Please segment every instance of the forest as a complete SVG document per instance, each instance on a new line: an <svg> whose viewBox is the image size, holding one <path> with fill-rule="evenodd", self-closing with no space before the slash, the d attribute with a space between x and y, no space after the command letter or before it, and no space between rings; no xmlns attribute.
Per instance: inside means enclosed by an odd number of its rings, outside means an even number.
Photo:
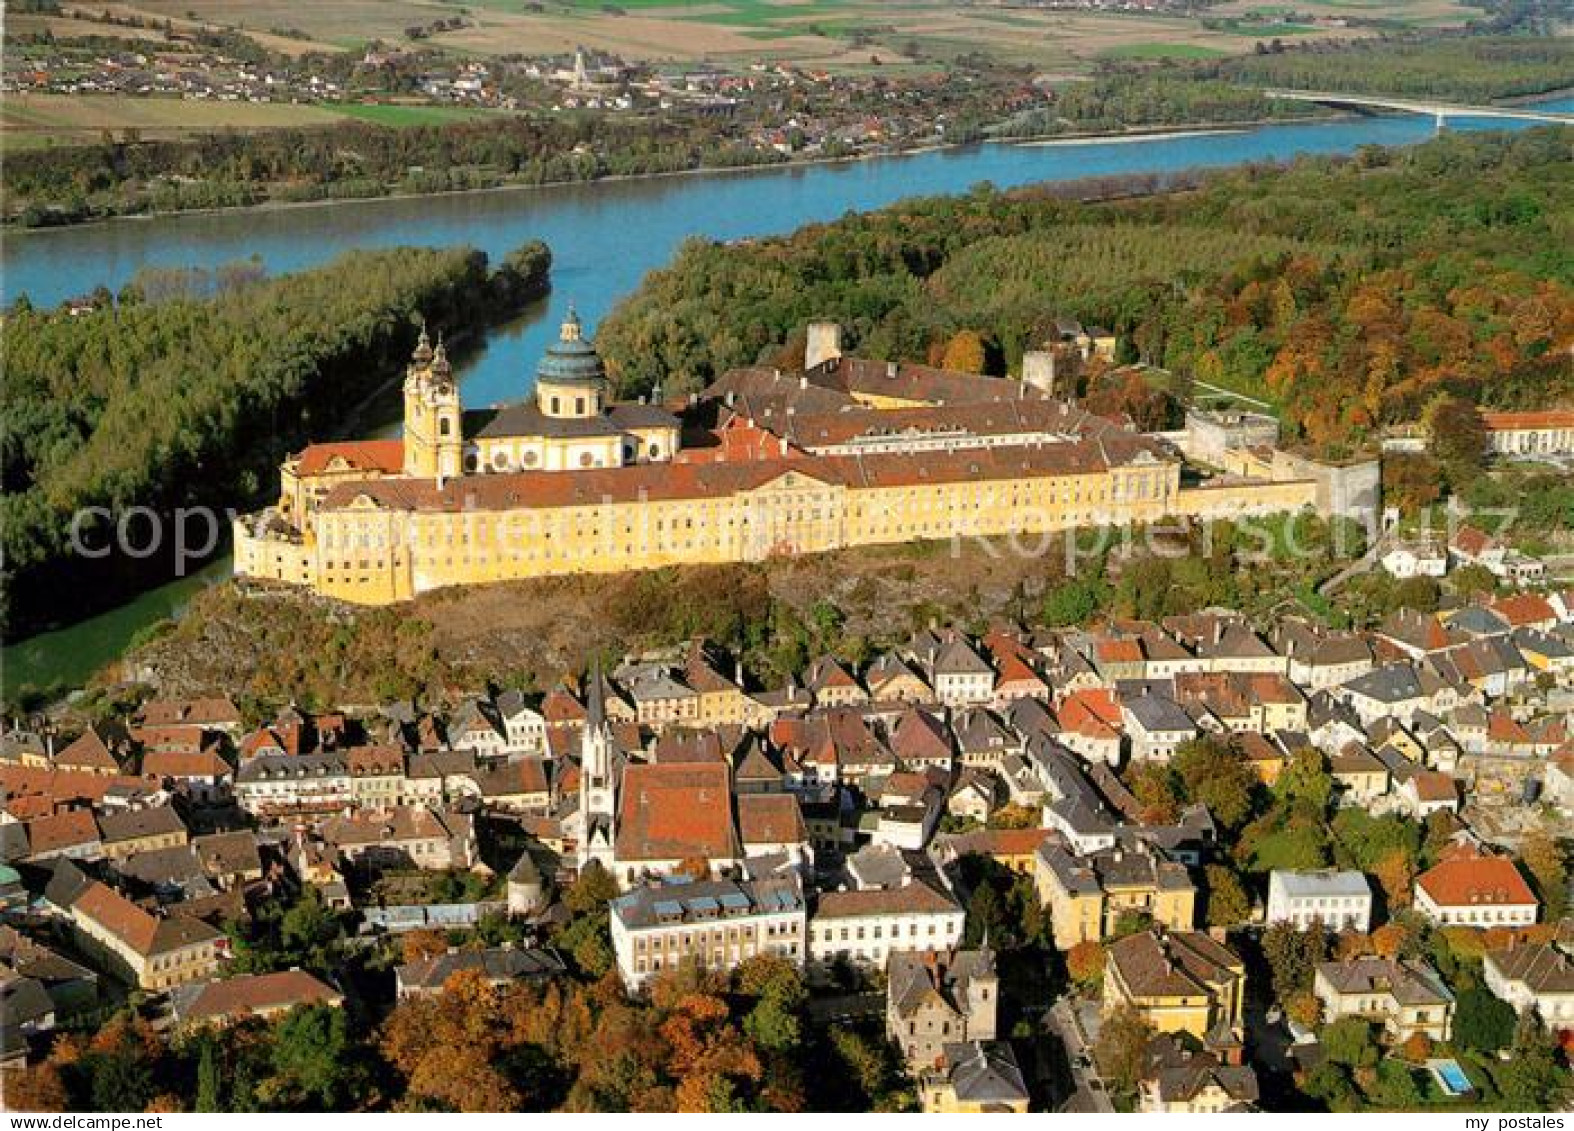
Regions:
<svg viewBox="0 0 1574 1131"><path fill-rule="evenodd" d="M729 367L758 363L791 365L801 357L802 327L816 317L841 321L847 346L862 357L943 362L975 338L987 372L1014 372L1023 351L1047 340L1057 316L1116 329L1121 363L1140 362L1273 402L1291 437L1329 455L1358 446L1388 424L1418 419L1442 393L1497 407L1553 404L1574 390L1574 167L1570 132L1556 127L1513 133L1451 134L1411 149L1367 148L1348 158L1321 157L1206 174L1191 191L1089 202L1069 198L1067 187L1000 192L986 186L959 197L917 199L773 239L728 246L693 240L610 315L599 330L599 344L623 392L697 390Z"/></svg>
<svg viewBox="0 0 1574 1131"><path fill-rule="evenodd" d="M1434 98L1477 104L1548 92L1574 84L1574 39L1519 36L1409 36L1364 40L1330 41L1291 46L1275 42L1248 56L1158 64L1107 61L1089 80L1058 87L1051 104L1019 114L989 130L994 137L1011 137L1156 126L1292 119L1327 113L1316 106L1268 98L1263 88L1305 89Z"/></svg>
<svg viewBox="0 0 1574 1131"><path fill-rule="evenodd" d="M269 279L255 262L214 271L143 271L116 296L105 290L53 310L36 309L22 296L6 313L6 383L0 399L8 426L0 443L7 638L22 636L67 614L75 617L172 574L173 536L167 528L158 552L139 558L122 552L91 561L71 552L72 517L88 507L107 509L81 526L81 543L96 548L114 542L116 523L127 523L126 543L140 550L150 544L152 515L167 517L178 507L253 507L277 487L277 463L307 440L328 438L344 416L398 372L412 348L421 319L460 340L546 293L552 255L539 241L514 250L493 270L484 253L470 248L401 248L349 254L320 269Z"/></svg>
<svg viewBox="0 0 1574 1131"><path fill-rule="evenodd" d="M5 177L8 201L5 218L29 227L60 225L107 216L325 199L342 199L592 180L609 176L665 173L702 167L732 167L783 159L741 144L713 125L678 117L625 119L579 114L554 116L499 116L479 121L393 127L355 121L333 126L203 134L188 140L107 141L99 145L24 150L7 155Z"/></svg>
<svg viewBox="0 0 1574 1131"><path fill-rule="evenodd" d="M1309 44L1290 50L1270 51L1197 65L1197 73L1231 82L1273 87L1434 98L1476 104L1543 93L1574 85L1574 39L1523 35L1398 38L1347 41L1337 45Z"/></svg>

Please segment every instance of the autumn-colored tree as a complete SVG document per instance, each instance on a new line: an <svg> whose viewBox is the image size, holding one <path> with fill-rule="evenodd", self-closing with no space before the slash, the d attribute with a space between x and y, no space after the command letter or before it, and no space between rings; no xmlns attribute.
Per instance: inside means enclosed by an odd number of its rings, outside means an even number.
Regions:
<svg viewBox="0 0 1574 1131"><path fill-rule="evenodd" d="M1374 948L1371 934L1349 930L1339 934L1335 939L1336 955L1340 961L1347 961L1373 954Z"/></svg>
<svg viewBox="0 0 1574 1131"><path fill-rule="evenodd" d="M403 963L407 965L416 963L445 954L448 949L448 939L443 933L429 927L406 932L401 939L401 953Z"/></svg>
<svg viewBox="0 0 1574 1131"><path fill-rule="evenodd" d="M1036 809L1016 804L1007 804L990 815L987 826L992 829L1020 829L1037 827L1041 816Z"/></svg>
<svg viewBox="0 0 1574 1131"><path fill-rule="evenodd" d="M1404 514L1414 514L1440 499L1443 483L1441 466L1425 453L1392 453L1384 456L1381 473L1384 502L1397 506Z"/></svg>
<svg viewBox="0 0 1574 1131"><path fill-rule="evenodd" d="M1074 983L1085 989L1090 988L1098 984L1103 974L1106 956L1103 946L1095 940L1085 940L1074 945L1066 954L1067 971Z"/></svg>
<svg viewBox="0 0 1574 1131"><path fill-rule="evenodd" d="M15 1112L62 1112L71 1109L71 1103L58 1066L50 1061L37 1065L7 1070L0 1082L7 1108Z"/></svg>
<svg viewBox="0 0 1574 1131"><path fill-rule="evenodd" d="M707 1053L727 1036L729 1013L726 1002L714 996L698 993L690 993L683 996L670 1016L662 1023L660 1030L667 1043L669 1066L675 1076L683 1076L696 1067Z"/></svg>
<svg viewBox="0 0 1574 1131"><path fill-rule="evenodd" d="M1521 847L1520 858L1525 868L1529 871L1545 907L1545 915L1548 921L1556 921L1562 918L1568 907L1568 869L1566 855L1557 841L1544 832L1538 831L1526 837Z"/></svg>
<svg viewBox="0 0 1574 1131"><path fill-rule="evenodd" d="M1485 457L1486 429L1480 413L1474 404L1463 397L1444 395L1433 400L1427 407L1424 420L1430 439L1431 452L1443 469L1451 485L1457 489L1478 476Z"/></svg>
<svg viewBox="0 0 1574 1131"><path fill-rule="evenodd" d="M1322 1005L1314 993L1308 990L1303 990L1292 994L1285 1000L1285 1011L1291 1020L1308 1029L1316 1028L1322 1021Z"/></svg>
<svg viewBox="0 0 1574 1131"><path fill-rule="evenodd" d="M1394 849L1383 856L1374 864L1373 873L1382 887L1391 909L1407 908L1411 901L1412 886L1416 872L1414 856L1405 849Z"/></svg>
<svg viewBox="0 0 1574 1131"><path fill-rule="evenodd" d="M1390 922L1374 930L1370 937L1373 953L1381 957L1392 958L1399 956L1410 942L1410 931L1406 926L1397 922Z"/></svg>
<svg viewBox="0 0 1574 1131"><path fill-rule="evenodd" d="M406 999L394 1009L382 1028L381 1050L391 1065L407 1080L407 1103L412 1101L464 1112L514 1110L524 1101L510 1082L492 1064L501 1047L501 996L478 970L456 973L436 997Z"/></svg>
<svg viewBox="0 0 1574 1131"><path fill-rule="evenodd" d="M1420 1065L1425 1063L1432 1056L1433 1044L1430 1038L1424 1033L1416 1032L1399 1045L1400 1055L1406 1060L1413 1064Z"/></svg>
<svg viewBox="0 0 1574 1131"><path fill-rule="evenodd" d="M1178 780L1169 766L1153 763L1135 763L1127 770L1125 783L1142 808L1143 821L1152 824L1168 824L1178 819L1181 805Z"/></svg>
<svg viewBox="0 0 1574 1131"><path fill-rule="evenodd" d="M978 332L971 330L963 330L958 332L947 342L941 360L941 367L950 370L978 374L983 373L986 365L986 348L983 338Z"/></svg>

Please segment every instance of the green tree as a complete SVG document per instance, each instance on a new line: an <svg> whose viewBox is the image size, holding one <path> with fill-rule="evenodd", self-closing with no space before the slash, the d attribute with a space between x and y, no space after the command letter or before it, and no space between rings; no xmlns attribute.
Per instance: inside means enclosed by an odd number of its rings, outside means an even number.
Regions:
<svg viewBox="0 0 1574 1131"><path fill-rule="evenodd" d="M1007 923L1006 912L999 893L990 882L982 882L975 889L969 900L965 923L965 946L979 946L986 937L992 940L999 940L1003 937Z"/></svg>
<svg viewBox="0 0 1574 1131"><path fill-rule="evenodd" d="M1566 1102L1570 1089L1568 1072L1560 1065L1553 1040L1533 1017L1521 1022L1513 1047L1513 1056L1495 1066L1492 1077L1510 1111L1544 1111L1558 1109Z"/></svg>
<svg viewBox="0 0 1574 1131"><path fill-rule="evenodd" d="M1458 490L1480 474L1486 451L1486 431L1484 422L1475 405L1461 396L1442 395L1429 404L1423 419L1429 433L1431 453L1444 470L1451 485Z"/></svg>
<svg viewBox="0 0 1574 1131"><path fill-rule="evenodd" d="M1154 1035L1154 1030L1140 1012L1128 1005L1121 1005L1104 1018L1093 1051L1101 1074L1119 1088L1126 1091L1134 1089L1142 1077L1146 1064L1146 1050Z"/></svg>
<svg viewBox="0 0 1574 1131"><path fill-rule="evenodd" d="M1332 1112L1350 1112L1358 1110L1361 1105L1359 1096L1346 1069L1330 1060L1318 1066L1308 1074L1303 1085L1303 1090L1307 1096L1320 1101Z"/></svg>
<svg viewBox="0 0 1574 1131"><path fill-rule="evenodd" d="M1086 624L1102 606L1105 598L1103 588L1097 581L1087 578L1075 578L1066 581L1048 590L1044 596L1041 617L1044 624L1051 627L1066 627Z"/></svg>
<svg viewBox="0 0 1574 1131"><path fill-rule="evenodd" d="M1231 928L1245 924L1250 919L1251 907L1247 893L1234 871L1227 867L1217 864L1208 864L1205 869L1207 897L1207 922L1210 927Z"/></svg>
<svg viewBox="0 0 1574 1131"><path fill-rule="evenodd" d="M1320 1042L1329 1060L1351 1069L1368 1068L1376 1064L1379 1058L1380 1050L1374 1037L1372 1025L1361 1018L1347 1017L1333 1022L1324 1027L1320 1035Z"/></svg>
<svg viewBox="0 0 1574 1131"><path fill-rule="evenodd" d="M342 1008L320 1004L295 1007L274 1027L271 1060L275 1086L297 1106L304 1105L323 1110L338 1109L358 1096L365 1079L355 1045L350 1035L346 1013Z"/></svg>
<svg viewBox="0 0 1574 1131"><path fill-rule="evenodd" d="M215 1039L211 1033L204 1032L199 1039L199 1058L197 1078L197 1091L194 1110L198 1112L224 1112L222 1079Z"/></svg>
<svg viewBox="0 0 1574 1131"><path fill-rule="evenodd" d="M1321 752L1309 747L1297 750L1271 789L1276 801L1287 806L1300 806L1319 815L1326 813L1332 797L1333 782Z"/></svg>
<svg viewBox="0 0 1574 1131"><path fill-rule="evenodd" d="M1517 1016L1512 1006L1503 1001L1482 986L1473 986L1457 995L1452 1038L1461 1048L1490 1053L1509 1046L1514 1040Z"/></svg>
<svg viewBox="0 0 1574 1131"><path fill-rule="evenodd" d="M1227 829L1238 828L1251 815L1257 779L1243 759L1226 744L1209 736L1186 742L1177 749L1172 763L1188 799L1206 805L1216 820Z"/></svg>
<svg viewBox="0 0 1574 1131"><path fill-rule="evenodd" d="M1423 1097L1411 1066L1399 1060L1387 1059L1377 1066L1376 1077L1371 1093L1373 1100L1385 1107L1406 1110L1414 1109L1422 1103Z"/></svg>
<svg viewBox="0 0 1574 1131"><path fill-rule="evenodd" d="M1311 986L1317 963L1326 958L1326 936L1319 922L1303 932L1287 922L1279 922L1269 927L1262 935L1262 951L1271 971L1274 994L1281 1001Z"/></svg>

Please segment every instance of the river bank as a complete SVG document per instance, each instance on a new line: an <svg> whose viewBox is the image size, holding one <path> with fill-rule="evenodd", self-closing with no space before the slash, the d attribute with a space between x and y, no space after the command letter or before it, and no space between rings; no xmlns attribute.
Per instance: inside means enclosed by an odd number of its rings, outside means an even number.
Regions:
<svg viewBox="0 0 1574 1131"><path fill-rule="evenodd" d="M145 218L138 224L108 223L14 234L0 243L0 265L8 294L27 292L36 304L53 304L102 284L116 290L143 268L215 267L256 255L272 274L303 270L353 248L473 244L496 258L529 239L541 238L553 248L553 298L488 331L472 354L455 362L465 403L477 407L517 401L529 393L534 367L570 301L591 329L651 271L665 267L686 239L724 242L765 237L912 197L963 193L986 181L1003 190L1029 185L1101 178L1150 177L1291 160L1299 156L1348 154L1369 145L1404 146L1427 140L1434 132L1429 118L1350 117L1152 138L1136 144L1082 138L1064 146L974 145L872 159L725 171L731 175L683 175L433 196L334 202L355 207L310 206ZM4 652L4 679L9 686L72 670L85 675L121 654L132 632L169 614L170 603L153 590L135 603L134 616L83 622L74 629L9 645Z"/></svg>
<svg viewBox="0 0 1574 1131"><path fill-rule="evenodd" d="M341 206L360 206L371 202L393 200L404 201L526 192L606 184L654 182L672 179L775 172L829 166L842 166L936 153L957 152L988 145L1041 145L1107 142L1114 143L1180 138L1241 131L1265 126L1334 120L1355 116L1345 113L1330 112L1293 118L1259 118L1225 121L1210 121L1120 130L1085 131L1010 137L988 137L960 142L932 142L838 156L789 158L731 165L702 165L687 169L631 174L611 174L589 178L507 183L491 186L405 193L394 186L381 193L310 200L264 200L254 204L180 209L158 209L36 226L22 226L14 216L0 220L0 227L10 238L54 231L87 229L116 224L154 221L178 217L264 213Z"/></svg>

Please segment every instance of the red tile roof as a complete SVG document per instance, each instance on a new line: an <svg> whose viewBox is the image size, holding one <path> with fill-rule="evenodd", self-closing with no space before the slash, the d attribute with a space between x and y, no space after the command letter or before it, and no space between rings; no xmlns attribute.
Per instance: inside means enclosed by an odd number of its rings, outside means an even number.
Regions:
<svg viewBox="0 0 1574 1131"><path fill-rule="evenodd" d="M315 476L327 471L332 463L339 461L349 470L397 474L403 471L403 443L400 439L332 442L310 445L299 454L297 468L300 476Z"/></svg>
<svg viewBox="0 0 1574 1131"><path fill-rule="evenodd" d="M78 846L98 843L100 839L99 830L91 811L83 809L61 811L49 816L40 817L27 823L28 842L32 853L36 855L63 850Z"/></svg>
<svg viewBox="0 0 1574 1131"><path fill-rule="evenodd" d="M991 857L1032 855L1050 837L1058 836L1056 830L1045 828L1025 828L1021 829L984 829L956 836L949 842L959 855L974 853Z"/></svg>
<svg viewBox="0 0 1574 1131"><path fill-rule="evenodd" d="M890 453L827 457L782 457L750 463L676 464L664 463L584 470L568 475L545 471L491 474L444 481L400 478L339 483L329 491L322 504L325 509L343 509L363 496L389 509L434 512L587 506L622 501L722 498L757 489L789 475L828 485L869 489L1099 473L1128 461L1141 452L1156 453L1157 447L1139 437L1116 432L1093 442L1071 442L1024 449L1019 447L908 454Z"/></svg>
<svg viewBox="0 0 1574 1131"><path fill-rule="evenodd" d="M181 1011L183 1022L213 1020L227 1021L254 1015L264 1015L286 1010L298 1005L328 1004L336 1006L342 1004L342 995L307 972L298 969L257 975L246 975L208 982L196 987Z"/></svg>
<svg viewBox="0 0 1574 1131"><path fill-rule="evenodd" d="M99 734L90 728L55 756L55 764L62 768L75 768L99 771L119 772L118 763Z"/></svg>
<svg viewBox="0 0 1574 1131"><path fill-rule="evenodd" d="M143 776L161 778L206 777L219 777L232 773L232 768L212 748L197 752L181 751L154 751L143 756L142 763Z"/></svg>
<svg viewBox="0 0 1574 1131"><path fill-rule="evenodd" d="M1529 593L1519 593L1501 598L1490 605L1490 609L1515 628L1545 622L1555 622L1559 619L1556 610L1544 597Z"/></svg>
<svg viewBox="0 0 1574 1131"><path fill-rule="evenodd" d="M1574 410L1546 410L1542 411L1485 411L1480 414L1487 430L1491 432L1533 429L1563 429L1574 428Z"/></svg>
<svg viewBox="0 0 1574 1131"><path fill-rule="evenodd" d="M1132 639L1115 639L1105 638L1095 641L1095 655L1101 662L1126 663L1141 662L1144 657L1139 641Z"/></svg>
<svg viewBox="0 0 1574 1131"><path fill-rule="evenodd" d="M1445 860L1416 879L1417 888L1425 891L1436 905L1450 907L1468 907L1472 905L1536 905L1538 900L1511 860L1504 857L1477 857Z"/></svg>
<svg viewBox="0 0 1574 1131"><path fill-rule="evenodd" d="M140 779L124 775L99 774L84 770L49 769L35 766L0 764L0 794L10 798L21 796L41 796L53 799L56 803L81 802L98 803L112 787L141 788L146 784Z"/></svg>
<svg viewBox="0 0 1574 1131"><path fill-rule="evenodd" d="M745 845L799 844L807 841L807 834L798 800L790 794L744 794L737 797L738 821L741 841Z"/></svg>
<svg viewBox="0 0 1574 1131"><path fill-rule="evenodd" d="M698 857L710 860L734 860L740 855L733 821L729 766L704 762L660 765L631 765L625 770L621 788L615 853L620 860L680 860Z"/></svg>
<svg viewBox="0 0 1574 1131"><path fill-rule="evenodd" d="M79 912L123 940L135 951L145 957L177 950L205 942L215 942L224 937L221 932L199 919L179 917L173 918L157 918L102 883L93 880L72 905L73 914Z"/></svg>
<svg viewBox="0 0 1574 1131"><path fill-rule="evenodd" d="M185 700L151 700L143 706L140 716L141 724L149 726L161 726L183 724L206 726L219 726L240 724L241 716L233 702L223 696Z"/></svg>

